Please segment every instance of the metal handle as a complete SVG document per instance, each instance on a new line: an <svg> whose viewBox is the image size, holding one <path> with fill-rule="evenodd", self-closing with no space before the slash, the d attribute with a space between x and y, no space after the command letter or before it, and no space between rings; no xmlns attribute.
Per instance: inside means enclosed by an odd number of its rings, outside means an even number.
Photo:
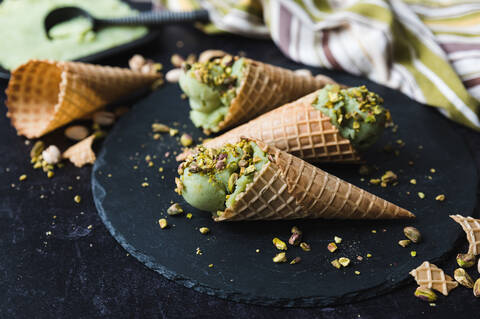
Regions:
<svg viewBox="0 0 480 319"><path fill-rule="evenodd" d="M148 12L142 13L136 16L126 17L111 19L98 19L96 22L96 27L111 25L138 25L149 26L151 27L165 24L174 23L180 23L200 21L209 21L209 15L207 10L194 10L196 11L182 12L163 11L157 12Z"/></svg>

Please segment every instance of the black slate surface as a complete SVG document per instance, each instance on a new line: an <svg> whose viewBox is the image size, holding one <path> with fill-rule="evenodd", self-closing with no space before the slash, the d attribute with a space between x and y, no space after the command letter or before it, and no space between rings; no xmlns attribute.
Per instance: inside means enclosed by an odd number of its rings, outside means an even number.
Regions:
<svg viewBox="0 0 480 319"><path fill-rule="evenodd" d="M258 304L282 306L322 306L355 301L385 293L411 278L408 272L424 260L437 261L452 249L462 230L454 226L448 214L459 211L466 216L473 213L477 182L476 170L463 138L456 134L450 123L434 110L422 107L396 91L368 83L368 87L382 96L399 130L387 130L383 138L364 158L377 169L362 182L356 165L319 165L329 172L414 212L417 216L416 221L329 221L321 220L265 222L217 223L212 221L209 213L199 211L190 206L173 191L178 163L174 159L176 152L181 152L179 138L164 134L159 141L152 138L151 123L159 122L178 128L180 132L192 133L197 137L203 135L191 123L188 117L188 101L180 98L181 91L177 84L168 84L135 105L130 113L120 120L105 142L93 170L92 181L95 203L101 217L108 229L128 252L157 272L196 290L231 300ZM298 247L290 247L287 253L290 260L299 255L304 259L298 265L274 264L271 258L278 252L271 242L275 236L287 241L292 225L297 225L304 233L304 238L312 247L312 252L305 253ZM403 248L396 243L403 237L403 227L412 224L422 231L423 243ZM399 174L399 185L385 188L367 183L370 178L377 178L390 169ZM169 218L165 212L172 202L180 202L183 208L194 215L192 221L183 217ZM330 263L332 259L348 256L352 261L349 267L337 270ZM336 235L344 239L333 255L326 248ZM157 220L165 216L173 226L168 230L160 230ZM363 84L364 80L351 77L342 79L342 83L353 86ZM292 66L285 57L270 62L285 66ZM201 227L211 228L211 234L204 236L197 230ZM437 194L445 194L448 200L442 203L434 199ZM252 44L243 47L247 57L254 48ZM147 166L146 156L152 157L153 166ZM392 150L385 153L383 145L391 144ZM464 191L457 193L457 186L463 183ZM427 198L419 199L417 192L424 192ZM417 180L416 186L408 183L413 177ZM417 257L412 258L410 250L417 251ZM196 254L197 246L203 251L201 256ZM363 256L363 261L356 260L356 256ZM140 186L146 181L149 187Z"/></svg>
<svg viewBox="0 0 480 319"><path fill-rule="evenodd" d="M211 317L234 318L242 317L255 318L417 318L445 318L470 316L479 310L478 300L474 299L470 290L459 288L455 290L446 298L440 296L436 308L411 297L416 286L409 284L379 297L356 303L332 307L293 309L257 306L227 301L186 288L162 277L125 253L104 226L97 214L92 200L89 179L91 168L78 169L69 165L66 169L58 171L54 179L49 180L42 174L33 171L27 159L30 147L23 144L24 139L17 136L3 115L0 119L0 248L2 255L0 262L0 318L207 318ZM153 44L142 49L141 53L167 64L168 60L167 50L175 50L182 54L210 48L212 44L202 40L200 32L187 28L170 27L163 30L160 38ZM281 58L281 53L268 41L259 41L230 36L214 36L212 41L216 42L215 48L224 48L233 52L240 50L247 44L255 44L250 56L258 59ZM454 130L465 138L473 155L476 166L480 167L480 134L453 124ZM61 132L55 132L44 140L63 147L67 145ZM451 274L455 267L454 256L450 256L447 260L437 263ZM125 65L130 54L126 54L114 60L102 61L107 64ZM466 250L466 241L462 238L454 253ZM75 204L72 198L76 193L83 197L81 204ZM28 180L19 184L18 175L28 173ZM175 49L178 38L186 43L182 49ZM464 190L461 183L457 188L459 193ZM2 113L7 111L1 102ZM74 186L70 192L66 187L70 185ZM41 194L47 195L44 199L39 198ZM46 231L52 231L52 235L46 235ZM477 206L474 214L480 213ZM0 100L5 100L2 93Z"/></svg>

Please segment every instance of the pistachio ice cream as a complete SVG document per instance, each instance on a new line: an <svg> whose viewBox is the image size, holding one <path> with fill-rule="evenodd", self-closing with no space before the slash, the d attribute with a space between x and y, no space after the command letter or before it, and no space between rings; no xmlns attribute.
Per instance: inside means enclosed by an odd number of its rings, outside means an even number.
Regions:
<svg viewBox="0 0 480 319"><path fill-rule="evenodd" d="M248 184L253 182L255 174L260 171L265 164L269 161L267 154L263 151L252 141L242 140L235 144L228 144L218 149L211 149L200 146L195 154L188 157L185 161L180 164L178 172L180 176L177 180L177 190L189 204L198 209L215 213L222 212L227 208L232 207L236 200L237 196L245 191Z"/></svg>
<svg viewBox="0 0 480 319"><path fill-rule="evenodd" d="M382 107L383 99L375 93L369 91L365 86L346 88L342 88L338 85L328 85L318 91L317 100L311 105L319 110L331 119L331 123L337 128L342 136L350 141L354 148L361 151L366 149L373 145L381 135L384 129L386 122L390 120L390 115L389 111Z"/></svg>
<svg viewBox="0 0 480 319"><path fill-rule="evenodd" d="M219 129L219 124L225 117L228 112L231 102L236 96L237 88L241 85L243 72L247 63L245 59L227 55L222 58L218 58L211 61L194 63L185 65L179 80L180 87L189 98L190 108L191 106L190 117L196 127L200 127L207 131L217 132Z"/></svg>

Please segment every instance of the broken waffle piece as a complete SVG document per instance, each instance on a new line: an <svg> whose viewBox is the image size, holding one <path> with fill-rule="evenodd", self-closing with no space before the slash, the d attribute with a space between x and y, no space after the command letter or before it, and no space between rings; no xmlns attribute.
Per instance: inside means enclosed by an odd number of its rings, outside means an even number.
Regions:
<svg viewBox="0 0 480 319"><path fill-rule="evenodd" d="M420 287L424 287L436 290L447 296L449 292L458 286L458 283L449 276L445 274L443 270L439 268L435 265L425 261L420 266L415 269L413 269L410 273L415 279L417 283Z"/></svg>
<svg viewBox="0 0 480 319"><path fill-rule="evenodd" d="M467 239L469 243L469 247L468 254L480 255L480 219L475 219L471 217L465 217L458 214L456 215L450 215L451 218L458 223L459 223L467 235Z"/></svg>
<svg viewBox="0 0 480 319"><path fill-rule="evenodd" d="M96 158L95 154L92 149L92 145L94 140L96 136L94 134L75 144L67 149L61 156L68 159L77 167L81 167L87 164L92 164L95 162Z"/></svg>

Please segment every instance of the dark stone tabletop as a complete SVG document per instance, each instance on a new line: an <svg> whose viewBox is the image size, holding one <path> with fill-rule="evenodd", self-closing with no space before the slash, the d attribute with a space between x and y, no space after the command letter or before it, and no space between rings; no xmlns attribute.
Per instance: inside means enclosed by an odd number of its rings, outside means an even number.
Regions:
<svg viewBox="0 0 480 319"><path fill-rule="evenodd" d="M90 179L91 167L79 169L69 165L63 169L58 169L54 178L49 179L41 172L33 170L28 156L31 146L25 145L25 139L16 135L7 118L3 114L0 118L0 238L0 318L211 318L416 318L450 318L454 316L476 318L480 307L480 301L474 298L470 290L460 288L455 290L447 297L440 296L434 308L412 296L415 286L413 282L388 294L358 303L324 308L305 308L291 309L257 306L227 301L196 292L166 279L149 269L132 257L114 240L100 220L92 200ZM169 27L161 30L158 38L146 46L99 62L105 64L125 66L132 53L140 53L163 63L170 68L165 48L174 46L180 38L186 45L177 50L182 55L211 48L195 40L199 32L191 28ZM256 41L256 52L249 52L252 56L268 61L270 56L281 54L270 41L249 39L232 36L220 35L214 37L218 44L216 48L234 52L241 50L242 43ZM451 123L466 140L478 168L480 164L480 134ZM63 148L67 145L61 130L47 136L43 140ZM0 86L0 112L6 114L4 90L7 86L5 81ZM453 254L447 261L438 265L451 274L455 266ZM458 251L466 251L467 242L463 239L458 245ZM22 183L17 180L21 174L28 174L28 179ZM82 201L78 204L73 201L74 195L82 195ZM474 215L479 216L478 204ZM124 100L125 104L132 104L130 100ZM458 185L458 191L462 192L462 185Z"/></svg>

